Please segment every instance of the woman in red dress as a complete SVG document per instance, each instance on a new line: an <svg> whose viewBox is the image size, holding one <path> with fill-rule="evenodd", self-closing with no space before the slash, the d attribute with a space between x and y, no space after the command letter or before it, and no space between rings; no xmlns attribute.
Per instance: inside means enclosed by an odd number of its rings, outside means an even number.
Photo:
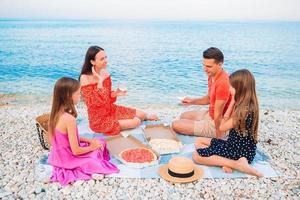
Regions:
<svg viewBox="0 0 300 200"><path fill-rule="evenodd" d="M121 91L119 88L114 92L111 87L112 86L110 74L104 70L107 65L107 57L103 48L96 46L91 46L87 51L80 76L81 89L83 98L88 110L88 115L90 128L95 132L110 135L114 135L119 134L121 130L134 128L140 125L142 120L156 120L159 118L155 115L148 115L144 112L136 109L122 106L115 104L117 97L126 95L126 91Z"/></svg>

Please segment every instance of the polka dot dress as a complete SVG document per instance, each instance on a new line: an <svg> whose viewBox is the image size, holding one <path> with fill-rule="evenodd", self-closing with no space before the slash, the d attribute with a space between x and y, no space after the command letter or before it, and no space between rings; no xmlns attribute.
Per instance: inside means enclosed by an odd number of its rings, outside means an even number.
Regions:
<svg viewBox="0 0 300 200"><path fill-rule="evenodd" d="M254 139L251 135L252 119L252 114L249 113L246 118L246 132L248 132L247 136L245 136L237 130L232 128L231 130L230 128L229 136L227 141L219 139L213 138L209 147L197 149L197 153L198 152L200 156L207 157L214 155L225 157L230 159L237 160L242 157L244 157L248 160L248 164L252 162L255 156L256 148L256 144Z"/></svg>

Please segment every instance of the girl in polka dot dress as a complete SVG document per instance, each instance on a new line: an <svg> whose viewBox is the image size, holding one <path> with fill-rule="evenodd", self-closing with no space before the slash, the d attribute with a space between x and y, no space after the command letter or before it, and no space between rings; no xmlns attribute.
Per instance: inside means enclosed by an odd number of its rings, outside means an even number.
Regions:
<svg viewBox="0 0 300 200"><path fill-rule="evenodd" d="M246 68L235 72L230 75L230 91L232 98L228 108L224 115L220 125L220 129L223 133L230 129L229 135L227 140L200 137L196 140L195 145L196 150L193 154L193 158L196 163L212 166L218 166L223 167L223 170L227 173L231 173L233 168L245 173L259 177L264 176L249 165L254 159L256 150L256 146L258 139L257 135L259 110L255 87L255 80L252 74Z"/></svg>

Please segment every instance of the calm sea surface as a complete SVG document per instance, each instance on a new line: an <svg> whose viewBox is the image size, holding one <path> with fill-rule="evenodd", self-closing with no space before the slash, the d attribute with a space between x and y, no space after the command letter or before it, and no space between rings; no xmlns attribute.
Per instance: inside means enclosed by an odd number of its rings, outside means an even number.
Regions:
<svg viewBox="0 0 300 200"><path fill-rule="evenodd" d="M214 46L220 48L225 56L224 69L230 73L241 68L247 68L254 73L257 83L257 90L261 107L268 108L279 108L300 109L300 22L193 22L189 21L179 22L142 21L11 21L0 20L0 94L40 96L51 96L53 86L56 80L63 76L78 77L87 47L94 45L98 45L104 48L108 56L110 73L115 87L120 82L126 82L128 89L128 96L121 99L121 103L127 103L139 105L175 105L178 101L176 97L181 93L192 96L200 96L205 94L207 89L207 78L201 67L202 52L209 47Z"/></svg>

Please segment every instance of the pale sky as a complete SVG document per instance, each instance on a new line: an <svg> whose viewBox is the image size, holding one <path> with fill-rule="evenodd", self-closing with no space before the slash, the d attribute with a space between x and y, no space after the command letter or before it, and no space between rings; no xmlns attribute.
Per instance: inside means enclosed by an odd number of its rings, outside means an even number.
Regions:
<svg viewBox="0 0 300 200"><path fill-rule="evenodd" d="M292 21L300 21L300 0L0 0L0 18L14 18L37 19L93 19L97 20L104 19L151 19L174 20L269 20Z"/></svg>

